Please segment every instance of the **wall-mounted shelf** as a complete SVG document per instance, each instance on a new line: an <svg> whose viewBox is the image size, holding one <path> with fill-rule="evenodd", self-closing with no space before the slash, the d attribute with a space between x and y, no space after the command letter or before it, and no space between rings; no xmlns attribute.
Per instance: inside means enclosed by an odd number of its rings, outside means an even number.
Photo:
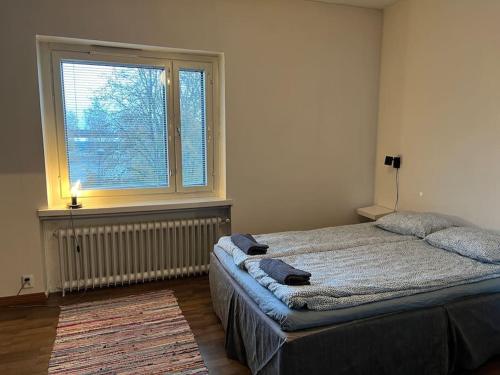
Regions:
<svg viewBox="0 0 500 375"><path fill-rule="evenodd" d="M357 209L357 214L363 217L365 217L375 221L384 216L390 214L394 212L394 210L389 208L377 205L372 205L374 206L370 206Z"/></svg>

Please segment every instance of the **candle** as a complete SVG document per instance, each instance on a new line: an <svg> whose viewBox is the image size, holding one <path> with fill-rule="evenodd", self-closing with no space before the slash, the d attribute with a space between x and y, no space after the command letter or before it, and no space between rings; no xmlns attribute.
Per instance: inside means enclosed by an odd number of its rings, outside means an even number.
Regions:
<svg viewBox="0 0 500 375"><path fill-rule="evenodd" d="M79 192L81 187L81 183L79 179L71 188L71 192L70 190L71 196L71 204L68 206L71 208L80 208L82 204L78 204L78 200Z"/></svg>

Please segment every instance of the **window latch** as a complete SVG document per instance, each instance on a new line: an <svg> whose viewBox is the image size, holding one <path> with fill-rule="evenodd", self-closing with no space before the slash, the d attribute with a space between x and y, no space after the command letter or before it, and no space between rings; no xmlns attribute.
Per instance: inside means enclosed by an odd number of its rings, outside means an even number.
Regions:
<svg viewBox="0 0 500 375"><path fill-rule="evenodd" d="M179 138L180 136L181 138L181 132L180 127L176 127L177 133Z"/></svg>

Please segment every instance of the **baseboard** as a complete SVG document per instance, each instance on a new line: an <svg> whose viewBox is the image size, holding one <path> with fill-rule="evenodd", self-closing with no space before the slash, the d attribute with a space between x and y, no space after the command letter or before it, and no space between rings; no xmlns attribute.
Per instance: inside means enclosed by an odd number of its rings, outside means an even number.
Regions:
<svg viewBox="0 0 500 375"><path fill-rule="evenodd" d="M40 293L36 293L14 296L0 297L0 306L14 305L29 304L40 303L44 303L47 299L46 293L41 292Z"/></svg>

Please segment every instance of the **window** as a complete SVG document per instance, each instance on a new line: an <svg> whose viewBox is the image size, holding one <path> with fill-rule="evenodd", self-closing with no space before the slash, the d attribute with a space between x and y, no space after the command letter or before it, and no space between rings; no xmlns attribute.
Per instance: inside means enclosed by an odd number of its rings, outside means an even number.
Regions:
<svg viewBox="0 0 500 375"><path fill-rule="evenodd" d="M181 127L183 186L205 186L207 182L206 159L206 119L205 96L205 75L204 71L179 70L179 80L180 118Z"/></svg>
<svg viewBox="0 0 500 375"><path fill-rule="evenodd" d="M61 60L62 98L68 173L71 186L79 180L84 188L91 190L150 188L169 187L169 180L167 122L167 106L165 80L165 68L140 65L122 65L94 62L66 60Z"/></svg>
<svg viewBox="0 0 500 375"><path fill-rule="evenodd" d="M54 119L57 149L57 176L60 198L67 197L72 185L80 180L83 196L99 196L165 193L213 193L215 189L214 151L216 144L214 135L214 70L218 68L216 58L205 56L198 59L192 55L162 56L94 53L80 47L75 50L67 47L50 49L51 70L50 79L55 108Z"/></svg>

